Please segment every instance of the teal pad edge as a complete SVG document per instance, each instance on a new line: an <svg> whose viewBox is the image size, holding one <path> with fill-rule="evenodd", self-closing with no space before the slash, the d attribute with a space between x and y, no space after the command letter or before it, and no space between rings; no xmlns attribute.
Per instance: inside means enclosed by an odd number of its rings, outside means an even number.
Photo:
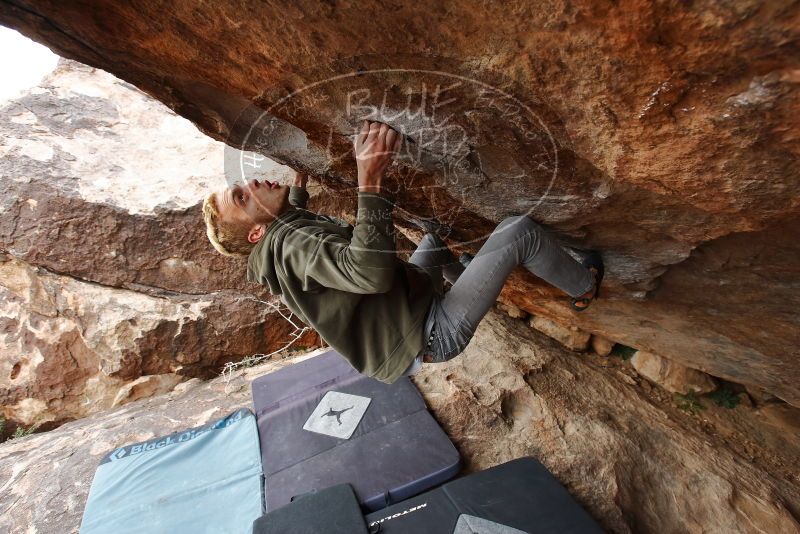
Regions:
<svg viewBox="0 0 800 534"><path fill-rule="evenodd" d="M255 418L250 410L244 408L207 424L116 449L102 458L91 486L80 530L81 534L171 533L180 532L207 533L248 532L254 520L263 514L263 479L258 435Z"/></svg>

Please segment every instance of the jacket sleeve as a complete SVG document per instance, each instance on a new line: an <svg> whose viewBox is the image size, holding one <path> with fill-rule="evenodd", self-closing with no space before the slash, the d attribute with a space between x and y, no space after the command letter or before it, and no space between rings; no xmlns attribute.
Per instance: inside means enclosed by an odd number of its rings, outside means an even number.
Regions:
<svg viewBox="0 0 800 534"><path fill-rule="evenodd" d="M378 194L359 193L356 222L351 239L337 234L327 233L316 236L316 244L312 246L314 250L307 256L303 275L304 287L310 288L317 284L327 287L349 292L362 294L385 293L392 289L397 263L392 218L393 202L387 198Z"/></svg>
<svg viewBox="0 0 800 534"><path fill-rule="evenodd" d="M305 209L309 198L309 194L305 188L297 186L291 186L289 194L288 201L290 205L298 208Z"/></svg>

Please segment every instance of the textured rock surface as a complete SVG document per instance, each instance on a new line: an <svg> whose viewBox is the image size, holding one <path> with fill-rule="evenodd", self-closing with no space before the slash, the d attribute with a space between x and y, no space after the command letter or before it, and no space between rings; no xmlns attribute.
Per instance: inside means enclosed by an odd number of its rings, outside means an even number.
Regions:
<svg viewBox="0 0 800 534"><path fill-rule="evenodd" d="M797 512L800 496L800 483L794 467L800 452L797 421L788 424L782 436L775 432L781 423L764 423L763 414L740 407L732 411L710 406L697 418L674 409L669 395L654 395L630 376L636 374L620 359L570 353L519 322L491 313L464 354L439 368L427 365L415 379L430 406L467 460L468 470L478 470L527 453L538 457L609 530L619 532L758 532L794 532L800 529ZM753 444L747 436L768 435L779 441ZM798 412L784 405L772 405L768 410ZM776 418L786 423L791 417Z"/></svg>
<svg viewBox="0 0 800 534"><path fill-rule="evenodd" d="M355 185L347 135L360 112L374 108L374 116L405 130L418 142L392 176L400 183L398 219L409 214L440 217L454 226L451 242L469 248L507 214L528 211L576 245L601 249L607 261L606 299L579 316L568 310L563 297L528 275L515 277L504 298L528 312L561 320L641 350L648 350L736 382L755 385L799 405L800 292L796 289L800 251L800 186L797 181L800 62L800 7L796 2L712 1L537 2L523 1L469 5L453 1L435 4L404 1L367 8L355 3L277 2L172 2L167 12L161 2L109 3L100 10L49 0L17 0L0 4L0 21L70 57L107 70L159 99L214 137L258 150L317 175L332 193ZM208 269L224 270L216 259Z"/></svg>
<svg viewBox="0 0 800 534"><path fill-rule="evenodd" d="M630 361L632 366L639 374L669 391L675 393L686 394L692 391L699 394L712 392L717 386L713 379L708 375L700 371L686 367L655 354L644 351L637 351Z"/></svg>
<svg viewBox="0 0 800 534"><path fill-rule="evenodd" d="M606 356L610 354L614 348L614 343L611 341L598 335L592 335L590 342L593 351L598 354L602 356Z"/></svg>
<svg viewBox="0 0 800 534"><path fill-rule="evenodd" d="M573 326L571 327L562 325L541 316L533 316L528 321L529 326L552 338L571 350L576 351L582 351L587 349L590 341L591 334L584 332Z"/></svg>
<svg viewBox="0 0 800 534"><path fill-rule="evenodd" d="M225 261L207 246L197 204L209 188L224 186L223 144L208 139L191 124L131 86L101 71L63 59L55 72L27 94L0 107L0 337L0 414L10 421L6 433L16 424L45 428L169 389L188 377L211 377L226 363L257 353L268 353L286 345L295 329L274 309L278 302L244 280L244 263ZM297 344L316 345L319 338L309 330Z"/></svg>
<svg viewBox="0 0 800 534"><path fill-rule="evenodd" d="M211 190L225 186L224 145L201 134L195 127L140 91L104 72L63 59L57 68L39 87L0 108L0 174L0 248L29 263L105 285L141 289L163 289L184 293L201 293L234 288L258 291L258 287L245 285L243 262L231 262L209 248L200 218L199 202ZM275 173L284 176L287 170L275 166Z"/></svg>
<svg viewBox="0 0 800 534"><path fill-rule="evenodd" d="M222 292L201 296L156 297L128 290L111 288L37 270L19 260L0 260L0 413L8 420L28 427L34 425L45 428L150 395L167 391L186 377L208 378L218 373L224 364L257 353L269 353L289 343L295 329L267 302L232 292ZM296 342L300 347L318 344L317 335L309 330Z"/></svg>
<svg viewBox="0 0 800 534"><path fill-rule="evenodd" d="M513 318L520 319L526 318L528 314L523 310L511 304L498 303L497 305L498 309L502 311L508 315Z"/></svg>
<svg viewBox="0 0 800 534"><path fill-rule="evenodd" d="M462 453L469 472L525 455L535 455L555 474L602 525L612 532L796 532L800 499L800 486L795 467L800 454L799 445L782 434L768 431L771 441L760 440L748 448L739 433L744 429L752 435L771 428L755 410L743 407L727 410L709 407L702 419L676 410L669 402L663 404L634 381L621 379L631 368L619 359L575 355L519 322L491 312L465 353L447 364L425 367L415 380L434 413ZM66 424L56 430L0 444L0 530L6 532L75 533L99 456L119 445L197 425L251 402L249 382L255 377L291 362L282 360L236 373L228 383L222 379L186 382L167 395L134 402L117 409ZM784 416L787 432L799 430ZM615 359L619 368L601 368Z"/></svg>

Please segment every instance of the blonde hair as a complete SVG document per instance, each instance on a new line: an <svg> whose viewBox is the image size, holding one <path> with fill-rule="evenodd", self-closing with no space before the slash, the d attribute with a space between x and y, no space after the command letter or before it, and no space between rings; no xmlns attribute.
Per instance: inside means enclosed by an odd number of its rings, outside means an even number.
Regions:
<svg viewBox="0 0 800 534"><path fill-rule="evenodd" d="M209 240L214 248L223 255L231 257L239 257L248 256L254 245L247 240L247 230L243 225L227 222L222 219L216 205L216 193L211 193L205 198L202 208L203 216L206 226L206 232Z"/></svg>

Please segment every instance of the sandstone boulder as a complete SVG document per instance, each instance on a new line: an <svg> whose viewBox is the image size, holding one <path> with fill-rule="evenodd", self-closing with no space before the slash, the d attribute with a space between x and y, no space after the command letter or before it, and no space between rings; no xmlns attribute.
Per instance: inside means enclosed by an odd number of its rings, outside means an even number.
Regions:
<svg viewBox="0 0 800 534"><path fill-rule="evenodd" d="M0 286L0 413L8 422L6 434L16 425L44 428L168 390L188 377L214 377L226 363L261 353L269 353L295 341L299 346L317 344L317 334L287 322L277 310L282 306L261 287L246 282L244 261L231 261L215 253L206 240L198 203L209 190L225 186L224 145L201 134L192 124L128 84L100 70L62 59L55 71L25 95L2 106L0 118ZM287 173L275 165L274 174Z"/></svg>
<svg viewBox="0 0 800 534"><path fill-rule="evenodd" d="M208 378L219 373L225 363L257 353L269 353L288 345L312 346L318 343L318 337L313 331L295 327L281 315L279 300L264 301L241 294L222 292L201 296L151 296L133 291L106 287L50 273L14 259L0 261L0 401L0 410L5 419L21 425L46 428L152 394L162 393L188 377Z"/></svg>
<svg viewBox="0 0 800 534"><path fill-rule="evenodd" d="M201 134L192 124L128 84L100 70L62 59L54 72L26 94L0 107L0 174L0 249L26 262L58 272L105 285L140 290L152 289L199 294L225 289L242 289L256 293L260 288L245 281L245 262L222 257L209 246L200 214L200 202L210 191L226 187L224 145ZM270 177L285 179L290 169L272 163Z"/></svg>
<svg viewBox="0 0 800 534"><path fill-rule="evenodd" d="M795 284L800 242L797 171L799 99L797 67L800 6L794 3L702 2L670 4L642 1L616 5L591 1L465 5L451 0L440 5L403 1L366 10L360 4L284 1L268 4L172 2L167 12L161 2L114 3L96 12L79 3L29 0L1 5L0 21L51 47L59 54L107 70L162 101L211 136L240 148L250 148L316 175L334 197L356 185L349 138L362 115L383 120L404 131L414 142L390 176L398 186L399 221L411 215L441 218L453 227L450 244L474 251L480 241L504 216L526 212L554 228L568 244L601 250L607 265L605 296L584 314L572 313L563 296L530 276L516 276L503 297L517 307L663 356L735 382L753 384L800 406L798 295ZM135 265L135 269L150 273L160 264ZM223 270L218 260L199 269ZM203 236L194 233L198 250Z"/></svg>
<svg viewBox="0 0 800 534"><path fill-rule="evenodd" d="M528 324L536 330L552 338L571 350L576 351L583 351L587 349L591 335L590 333L581 331L576 326L565 326L544 317L539 316L535 316L528 319Z"/></svg>
<svg viewBox="0 0 800 534"><path fill-rule="evenodd" d="M124 384L119 390L115 396L111 405L111 409L133 401L166 393L172 390L186 378L174 373L165 373L167 374L150 375L142 376L130 382Z"/></svg>
<svg viewBox="0 0 800 534"><path fill-rule="evenodd" d="M675 393L686 394L692 392L699 394L707 393L712 391L718 387L712 377L700 371L686 367L680 364L649 352L643 351L637 351L629 362L639 374L669 391Z"/></svg>
<svg viewBox="0 0 800 534"><path fill-rule="evenodd" d="M602 356L606 356L610 354L614 347L615 343L601 336L597 335L592 335L591 338L590 343L593 351L598 354Z"/></svg>
<svg viewBox="0 0 800 534"><path fill-rule="evenodd" d="M498 303L497 308L501 311L505 313L510 317L517 319L523 319L527 318L528 314L523 310L511 304L502 303Z"/></svg>

